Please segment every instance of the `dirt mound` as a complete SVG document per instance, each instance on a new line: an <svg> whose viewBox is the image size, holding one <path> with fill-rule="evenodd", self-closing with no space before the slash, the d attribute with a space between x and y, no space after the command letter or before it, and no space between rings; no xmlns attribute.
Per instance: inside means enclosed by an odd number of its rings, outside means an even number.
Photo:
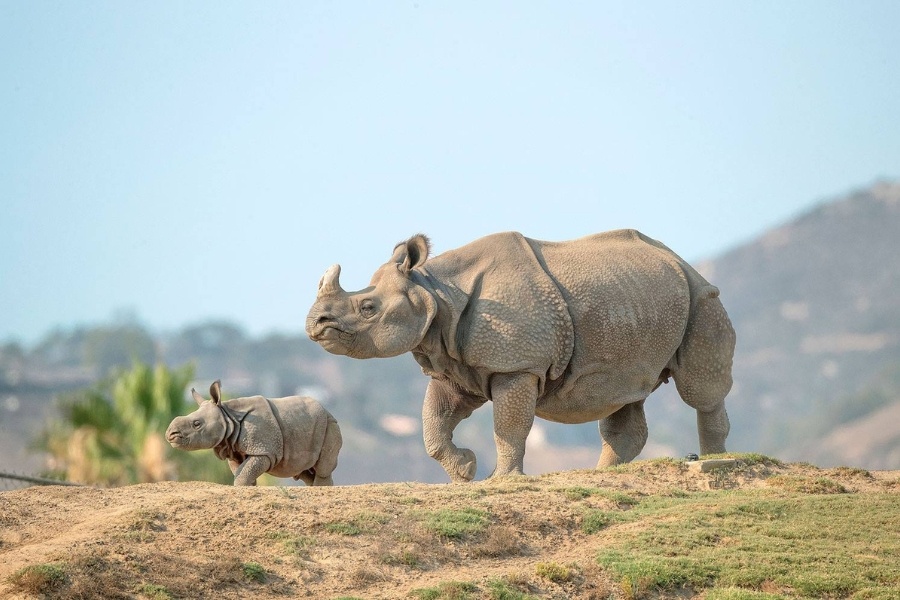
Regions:
<svg viewBox="0 0 900 600"><path fill-rule="evenodd" d="M338 486L331 488L281 487L238 488L199 482L171 482L106 489L49 486L0 493L0 597L103 598L256 598L311 597L403 598L422 588L444 590L449 598L454 585L484 598L500 583L543 598L625 598L629 591L596 564L601 537L596 535L596 516L630 509L645 498L768 488L807 493L900 493L899 473L841 469L821 470L809 465L787 465L762 457L742 457L736 465L704 473L680 461L652 460L601 470L575 471L462 484L397 483Z"/></svg>

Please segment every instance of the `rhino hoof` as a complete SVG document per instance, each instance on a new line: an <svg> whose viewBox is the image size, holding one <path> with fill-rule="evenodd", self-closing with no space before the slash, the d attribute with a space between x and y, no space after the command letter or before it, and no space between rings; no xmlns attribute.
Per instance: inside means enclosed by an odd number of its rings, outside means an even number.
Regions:
<svg viewBox="0 0 900 600"><path fill-rule="evenodd" d="M471 450L465 449L461 449L461 454L457 471L458 480L467 481L472 481L476 475L477 467L477 460L475 454Z"/></svg>

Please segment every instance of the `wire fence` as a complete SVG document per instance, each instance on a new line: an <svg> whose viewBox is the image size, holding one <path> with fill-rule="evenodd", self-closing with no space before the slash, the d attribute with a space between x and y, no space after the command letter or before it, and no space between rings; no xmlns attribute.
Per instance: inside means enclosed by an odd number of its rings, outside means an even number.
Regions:
<svg viewBox="0 0 900 600"><path fill-rule="evenodd" d="M4 472L0 472L0 491L9 491L39 485L83 486L83 484L56 479L11 473Z"/></svg>

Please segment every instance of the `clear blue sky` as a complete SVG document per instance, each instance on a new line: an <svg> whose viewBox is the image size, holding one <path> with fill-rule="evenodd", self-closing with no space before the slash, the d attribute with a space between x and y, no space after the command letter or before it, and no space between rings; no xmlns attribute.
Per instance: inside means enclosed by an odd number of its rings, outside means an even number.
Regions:
<svg viewBox="0 0 900 600"><path fill-rule="evenodd" d="M517 230L535 238L563 240L613 228L634 227L660 239L691 261L714 257L822 201L900 173L900 2L429 2L9 2L0 5L0 339L33 343L52 328L101 323L128 309L154 330L167 331L211 318L233 319L254 335L274 330L300 334L320 276L331 263L342 263L344 288L362 288L396 243L419 231L429 234L438 253L494 231Z"/></svg>

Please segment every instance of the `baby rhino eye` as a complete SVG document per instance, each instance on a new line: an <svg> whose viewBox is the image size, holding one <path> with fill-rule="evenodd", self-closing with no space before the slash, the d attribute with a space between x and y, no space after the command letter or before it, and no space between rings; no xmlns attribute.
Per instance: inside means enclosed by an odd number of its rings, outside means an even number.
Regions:
<svg viewBox="0 0 900 600"><path fill-rule="evenodd" d="M200 420L194 420L192 423L193 428L198 429L200 428L202 424Z"/></svg>

